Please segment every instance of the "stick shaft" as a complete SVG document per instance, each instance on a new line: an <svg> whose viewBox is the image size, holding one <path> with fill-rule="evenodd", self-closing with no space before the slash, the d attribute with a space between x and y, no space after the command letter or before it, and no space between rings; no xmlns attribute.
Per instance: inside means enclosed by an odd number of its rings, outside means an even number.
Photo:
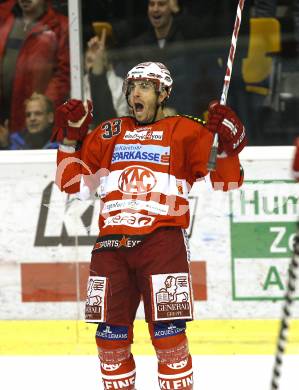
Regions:
<svg viewBox="0 0 299 390"><path fill-rule="evenodd" d="M224 105L226 104L229 87L231 79L232 71L233 64L235 56L237 41L241 23L242 16L242 12L244 7L245 0L239 0L235 22L232 36L230 49L228 57L227 64L226 75L225 73L223 88L221 97L220 102L220 104Z"/></svg>
<svg viewBox="0 0 299 390"><path fill-rule="evenodd" d="M298 279L299 261L299 226L295 237L293 257L292 258L289 266L288 273L287 290L285 295L285 299L283 307L283 312L280 323L280 329L277 344L275 359L271 381L271 390L279 390L279 382L281 375L281 368L286 347L288 339L289 324L291 315L291 307L294 301L294 297L296 290L296 283Z"/></svg>
<svg viewBox="0 0 299 390"><path fill-rule="evenodd" d="M235 56L237 41L240 27L241 23L242 13L244 6L245 0L239 0L233 32L231 42L227 63L227 67L220 101L220 104L224 105L226 104L229 87L232 73L232 69ZM208 168L208 171L212 171L216 169L216 163L218 144L218 135L217 132L214 136L213 142L207 168Z"/></svg>

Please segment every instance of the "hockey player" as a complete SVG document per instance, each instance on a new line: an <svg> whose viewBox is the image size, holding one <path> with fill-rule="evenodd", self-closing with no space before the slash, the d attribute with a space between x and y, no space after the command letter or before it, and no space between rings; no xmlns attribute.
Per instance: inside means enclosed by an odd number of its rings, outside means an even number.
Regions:
<svg viewBox="0 0 299 390"><path fill-rule="evenodd" d="M101 124L87 136L88 126L92 117L91 103L84 105L80 100L70 100L58 108L56 115L56 125L53 138L62 143L58 152L56 181L63 192L75 193L87 187L99 195L102 203L99 218L100 233L92 251L86 306L86 321L97 323L96 339L105 389L135 389L135 364L131 349L133 338L133 324L141 296L144 303L145 316L158 361L158 378L160 389L193 389L192 361L185 332L186 322L193 319L193 306L189 267L189 253L184 230L189 225L188 192L195 181L207 176L207 163L214 132L219 134L219 154L215 170L210 175L211 182L215 189L226 191L241 186L244 176L237 156L246 144L245 129L238 117L229 107L214 103L210 105L207 126L197 119L183 116L163 117L163 107L171 92L173 81L167 68L161 63L146 62L136 66L128 72L123 89L133 116L111 119Z"/></svg>

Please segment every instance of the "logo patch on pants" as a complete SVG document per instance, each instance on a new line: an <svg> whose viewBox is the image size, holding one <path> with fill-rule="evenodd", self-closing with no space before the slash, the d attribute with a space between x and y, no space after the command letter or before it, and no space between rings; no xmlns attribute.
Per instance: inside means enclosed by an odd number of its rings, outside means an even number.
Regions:
<svg viewBox="0 0 299 390"><path fill-rule="evenodd" d="M91 322L106 322L106 302L107 282L107 278L105 277L94 276L90 276L88 280L87 290L87 294L85 310L85 317L86 321Z"/></svg>
<svg viewBox="0 0 299 390"><path fill-rule="evenodd" d="M174 273L172 274L167 274L151 275L151 287L153 307L153 317L154 321L176 319L193 319L192 296L189 277L188 273Z"/></svg>

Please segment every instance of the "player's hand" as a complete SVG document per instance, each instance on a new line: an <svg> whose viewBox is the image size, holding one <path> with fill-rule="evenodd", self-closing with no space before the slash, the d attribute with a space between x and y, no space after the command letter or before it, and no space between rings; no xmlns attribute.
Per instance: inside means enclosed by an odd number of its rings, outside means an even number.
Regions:
<svg viewBox="0 0 299 390"><path fill-rule="evenodd" d="M297 137L295 141L295 145L296 149L295 150L295 154L293 162L293 170L294 176L298 181L299 179L299 137Z"/></svg>
<svg viewBox="0 0 299 390"><path fill-rule="evenodd" d="M209 106L208 115L207 126L210 131L214 133L218 133L219 141L218 154L225 152L227 156L233 156L238 154L245 147L247 143L247 139L244 125L233 110L229 107L224 105L220 105L220 103L216 101L212 101Z"/></svg>
<svg viewBox="0 0 299 390"><path fill-rule="evenodd" d="M91 101L84 102L84 103L80 100L75 99L71 99L66 102L57 108L55 115L55 120L51 141L63 142L64 139L81 142L85 137L88 131L90 123L92 122L92 109L93 109Z"/></svg>

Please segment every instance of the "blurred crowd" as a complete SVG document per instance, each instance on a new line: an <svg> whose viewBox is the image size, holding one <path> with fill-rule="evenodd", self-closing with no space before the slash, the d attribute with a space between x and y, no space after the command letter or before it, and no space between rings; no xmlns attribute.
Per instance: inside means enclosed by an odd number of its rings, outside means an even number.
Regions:
<svg viewBox="0 0 299 390"><path fill-rule="evenodd" d="M123 78L128 70L138 62L157 61L165 63L172 73L176 92L168 101L167 115L185 114L205 118L208 101L220 98L237 7L238 0L131 0L124 1L109 0L82 0L82 29L84 68L84 99L92 100L94 107L94 126L109 118L130 115L122 89ZM67 0L0 0L0 150L56 148L56 144L50 141L51 128L54 120L55 108L70 97L70 70L68 16ZM298 133L299 115L299 0L246 0L227 103L239 114L246 126L250 145L290 145Z"/></svg>

